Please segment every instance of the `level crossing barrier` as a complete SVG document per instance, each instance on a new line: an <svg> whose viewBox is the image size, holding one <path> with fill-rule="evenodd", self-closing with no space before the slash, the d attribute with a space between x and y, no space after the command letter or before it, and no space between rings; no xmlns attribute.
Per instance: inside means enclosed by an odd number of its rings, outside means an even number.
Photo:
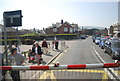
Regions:
<svg viewBox="0 0 120 81"><path fill-rule="evenodd" d="M120 69L120 63L107 63L91 64L85 64L69 65L61 65L58 63L56 63L52 65L48 65L32 66L0 66L0 70L11 71L20 71L20 78L24 80L25 78L25 80L38 79L36 80L41 79L51 79L56 81L58 80L65 81L62 79L65 79L67 81L69 79L80 79L82 81L88 81L89 79L93 79L95 81L95 80L97 81L101 80L100 81L106 80L109 81L109 79L115 79L119 79L120 71L119 73ZM117 76L119 77L115 78L115 76L114 75L110 75L110 73L109 68L110 68L114 69L114 73L118 74ZM8 79L12 79L10 75L10 71L7 75L9 74L9 77L5 78ZM112 73L112 70L111 71Z"/></svg>

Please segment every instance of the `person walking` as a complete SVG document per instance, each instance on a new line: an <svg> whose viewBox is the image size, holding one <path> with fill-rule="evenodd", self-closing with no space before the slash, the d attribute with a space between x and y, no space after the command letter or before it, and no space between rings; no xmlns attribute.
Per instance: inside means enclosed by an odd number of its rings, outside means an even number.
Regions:
<svg viewBox="0 0 120 81"><path fill-rule="evenodd" d="M46 40L44 39L42 43L43 52L46 54L48 54L48 46Z"/></svg>
<svg viewBox="0 0 120 81"><path fill-rule="evenodd" d="M35 45L35 50L36 60L39 66L40 63L41 64L42 53L41 48L38 44L37 42Z"/></svg>
<svg viewBox="0 0 120 81"><path fill-rule="evenodd" d="M52 44L52 50L54 50L55 41L53 39Z"/></svg>
<svg viewBox="0 0 120 81"><path fill-rule="evenodd" d="M15 64L15 66L18 65L19 66L23 64L25 60L24 56L22 56L22 55L18 53L16 48L12 48L11 53L8 57L9 59L10 65L14 66ZM19 71L11 71L11 76L13 80L14 81L20 81L20 76Z"/></svg>
<svg viewBox="0 0 120 81"><path fill-rule="evenodd" d="M57 39L55 42L55 49L58 50L59 41Z"/></svg>

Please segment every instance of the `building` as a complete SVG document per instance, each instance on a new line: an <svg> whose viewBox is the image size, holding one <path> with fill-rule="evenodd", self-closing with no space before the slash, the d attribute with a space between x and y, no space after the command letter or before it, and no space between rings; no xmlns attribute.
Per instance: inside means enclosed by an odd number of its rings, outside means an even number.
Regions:
<svg viewBox="0 0 120 81"><path fill-rule="evenodd" d="M6 27L6 35L9 36L17 36L16 29L11 27ZM0 24L0 31L1 29L0 34L1 36L4 35L4 30L3 25Z"/></svg>
<svg viewBox="0 0 120 81"><path fill-rule="evenodd" d="M19 30L19 35L23 35L26 34L31 33L33 32L27 29L21 29L23 30Z"/></svg>
<svg viewBox="0 0 120 81"><path fill-rule="evenodd" d="M118 22L117 22L111 25L109 29L109 35L113 35L118 34L120 33L120 21Z"/></svg>
<svg viewBox="0 0 120 81"><path fill-rule="evenodd" d="M45 34L44 27L43 30L36 29L34 28L35 29L30 29L31 33L36 33L42 35L40 34Z"/></svg>
<svg viewBox="0 0 120 81"><path fill-rule="evenodd" d="M52 24L52 26L49 26L49 27L45 29L45 33L48 34L67 34L76 33L78 30L78 24L73 24L75 23L71 24L68 22L64 22L62 19L60 23Z"/></svg>

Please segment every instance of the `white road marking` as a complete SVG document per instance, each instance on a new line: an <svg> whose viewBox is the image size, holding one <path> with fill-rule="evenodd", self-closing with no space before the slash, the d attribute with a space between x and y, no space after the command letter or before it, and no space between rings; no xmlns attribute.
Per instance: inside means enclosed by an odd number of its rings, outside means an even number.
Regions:
<svg viewBox="0 0 120 81"><path fill-rule="evenodd" d="M93 49L95 53L103 63L106 63L99 54L95 49L93 46ZM111 79L115 79L113 75L105 68L104 69L108 74L108 75ZM114 76L119 76L115 73L114 69L110 68L109 69L116 75Z"/></svg>
<svg viewBox="0 0 120 81"><path fill-rule="evenodd" d="M64 50L63 53L61 53L53 62L53 63L57 61L62 54L68 51L66 50ZM33 75L30 79L32 79L37 75L40 73L38 71L37 73Z"/></svg>
<svg viewBox="0 0 120 81"><path fill-rule="evenodd" d="M67 50L64 50L63 53L62 53L51 63L55 63L63 54L67 52Z"/></svg>

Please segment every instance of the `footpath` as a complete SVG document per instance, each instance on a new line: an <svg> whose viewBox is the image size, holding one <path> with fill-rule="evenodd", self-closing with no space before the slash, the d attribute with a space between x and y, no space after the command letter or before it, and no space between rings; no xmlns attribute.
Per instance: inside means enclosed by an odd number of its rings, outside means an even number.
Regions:
<svg viewBox="0 0 120 81"><path fill-rule="evenodd" d="M43 61L47 64L39 64L42 65L48 65L62 53L65 49L69 47L68 45L62 45L61 42L60 40L59 46L59 50L55 50L55 48L53 51L51 47L48 49L50 53L48 54L44 54L42 55ZM25 52L32 48L32 45L22 45L20 46L21 52ZM35 64L31 63L28 63L28 59L27 55L28 57L27 52L25 56L26 58L26 60L24 64L26 66L37 66L36 62ZM21 71L20 76L22 73L22 77L20 78L26 78L26 74L27 73L30 74L28 73L29 72L25 72ZM11 78L9 74L9 72L7 72L6 77L6 79L11 80ZM38 42L40 46L42 43L42 42ZM30 72L30 73L31 74L32 73L34 72ZM51 41L48 42L51 43ZM29 74L29 78L30 78L30 76ZM25 76L23 76L24 74ZM24 54L23 53L23 55L24 55Z"/></svg>

